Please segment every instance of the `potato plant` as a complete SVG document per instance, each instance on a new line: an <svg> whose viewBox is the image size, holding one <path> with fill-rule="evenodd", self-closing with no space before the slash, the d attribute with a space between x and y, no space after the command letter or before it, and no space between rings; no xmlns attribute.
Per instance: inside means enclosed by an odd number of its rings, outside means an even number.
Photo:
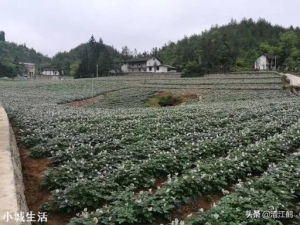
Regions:
<svg viewBox="0 0 300 225"><path fill-rule="evenodd" d="M109 77L95 79L91 90L91 79L56 81L36 81L0 82L0 99L10 118L19 131L20 145L29 149L32 158L49 158L50 165L43 175L41 186L51 191L50 200L41 206L43 210L65 213L81 212L69 222L73 225L86 224L126 225L131 224L156 224L160 222L167 224L267 224L284 223L284 220L246 220L244 210L266 209L271 206L281 209L295 209L292 203L297 200L299 190L299 155L293 155L300 146L299 99L281 88L280 76L271 74L257 75L253 74L245 75L231 75L214 75L197 78L154 79L150 77ZM175 89L185 91L198 91L212 89L200 100L188 105L180 105L175 107L153 108L144 106L144 101L162 89ZM235 193L226 193L218 205L205 212L191 212L193 217L181 222L173 215L176 210L187 205L200 196L209 196L230 186L235 188ZM65 103L88 98L97 95L106 95L103 101L87 107L73 107Z"/></svg>

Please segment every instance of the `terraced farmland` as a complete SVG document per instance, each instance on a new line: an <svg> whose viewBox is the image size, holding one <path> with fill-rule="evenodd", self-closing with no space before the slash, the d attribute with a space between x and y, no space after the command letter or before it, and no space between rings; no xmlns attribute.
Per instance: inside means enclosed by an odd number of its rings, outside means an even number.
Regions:
<svg viewBox="0 0 300 225"><path fill-rule="evenodd" d="M284 90L281 85L281 77L275 74L252 75L213 75L195 79L188 78L162 79L119 77L100 78L93 80L71 80L44 82L31 81L9 82L0 82L0 99L17 131L21 148L26 149L37 162L42 158L47 158L47 168L44 172L40 186L49 193L49 198L40 202L42 209L49 212L49 224L68 224L72 225L91 224L119 225L138 224L142 225L159 224L231 224L300 224L297 217L300 188L300 141L299 98ZM192 93L200 98L181 105L172 107L148 107L145 100L165 90L178 94ZM294 211L294 217L290 219L282 218L253 218L246 214L250 211L266 211L271 209L275 211ZM103 94L103 99L94 104L83 107L73 107L65 103L88 98Z"/></svg>

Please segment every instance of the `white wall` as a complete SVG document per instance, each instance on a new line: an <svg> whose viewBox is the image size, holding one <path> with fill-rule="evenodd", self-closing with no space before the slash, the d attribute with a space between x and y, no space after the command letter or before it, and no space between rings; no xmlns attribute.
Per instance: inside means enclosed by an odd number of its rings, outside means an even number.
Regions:
<svg viewBox="0 0 300 225"><path fill-rule="evenodd" d="M155 58L150 58L152 59L147 60L146 65L149 66L154 66L155 62L157 66L161 65L160 61Z"/></svg>
<svg viewBox="0 0 300 225"><path fill-rule="evenodd" d="M57 71L44 71L40 74L45 75L59 75L59 72Z"/></svg>
<svg viewBox="0 0 300 225"><path fill-rule="evenodd" d="M122 65L121 68L122 72L123 72L127 73L128 71L128 64L126 63Z"/></svg>
<svg viewBox="0 0 300 225"><path fill-rule="evenodd" d="M255 65L254 65L257 70L257 68L261 70L267 69L267 60L266 56L260 56L256 61Z"/></svg>
<svg viewBox="0 0 300 225"><path fill-rule="evenodd" d="M147 66L146 71L147 72L155 72L157 70L154 67L154 65L159 66L161 65L161 62L157 59L154 57L150 59L145 63L146 62L138 62L130 63L130 68L128 68L128 63L123 64L121 67L122 72L126 72L124 73L130 72L144 72L144 67ZM161 68L158 69L160 70L156 72L167 72L167 68L166 71L161 71ZM153 67L151 71L149 70L149 66ZM139 67L142 70L140 71L139 71ZM139 63L140 65L140 66L138 65Z"/></svg>
<svg viewBox="0 0 300 225"><path fill-rule="evenodd" d="M168 67L164 66L159 66L159 70L155 71L158 72L168 72Z"/></svg>
<svg viewBox="0 0 300 225"><path fill-rule="evenodd" d="M161 62L155 58L154 57L152 58L146 61L148 62L146 62L147 68L147 72L151 72L156 72L156 67L155 69L154 65L159 66L161 65ZM150 70L149 66L150 66L152 67L151 71Z"/></svg>

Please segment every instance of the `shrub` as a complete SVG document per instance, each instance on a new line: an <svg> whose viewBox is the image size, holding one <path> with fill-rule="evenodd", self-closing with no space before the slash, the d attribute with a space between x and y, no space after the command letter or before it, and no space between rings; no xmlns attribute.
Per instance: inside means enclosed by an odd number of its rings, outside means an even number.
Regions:
<svg viewBox="0 0 300 225"><path fill-rule="evenodd" d="M205 69L200 65L196 62L189 62L186 67L183 71L183 72L181 76L182 77L201 77L205 75Z"/></svg>
<svg viewBox="0 0 300 225"><path fill-rule="evenodd" d="M166 96L159 97L159 101L158 104L163 107L172 106L180 104L182 102L182 98L175 96L171 94L169 94Z"/></svg>

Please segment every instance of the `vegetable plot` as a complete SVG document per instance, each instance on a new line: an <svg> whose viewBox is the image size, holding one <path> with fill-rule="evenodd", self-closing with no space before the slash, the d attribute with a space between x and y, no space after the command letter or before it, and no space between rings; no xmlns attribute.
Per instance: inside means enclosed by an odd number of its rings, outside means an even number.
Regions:
<svg viewBox="0 0 300 225"><path fill-rule="evenodd" d="M0 82L0 98L11 120L17 125L20 135L20 144L30 149L31 158L49 158L50 165L43 175L41 186L51 192L50 200L41 206L44 211L78 215L69 221L71 225L88 224L122 225L135 224L252 224L275 224L276 220L285 223L282 219L266 220L262 219L246 218L246 210L266 210L272 206L279 210L297 210L292 203L297 200L299 189L299 157L296 153L300 146L299 99L284 91L280 85L280 77L268 75L262 78L258 76L232 75L228 77L215 75L211 78L187 79L151 79L108 78L96 79L94 88L96 94L108 94L104 100L90 107L76 108L61 103L92 97L94 93L88 88L91 80L65 81L61 83L49 82ZM146 98L162 88L171 87L187 90L194 87L198 88L212 86L216 89L226 89L208 94L204 99L185 106L158 108L146 108L143 104ZM216 206L205 212L190 211L191 216L183 221L176 219L176 211L200 197L205 197L221 191L225 195ZM228 187L234 187L235 191L231 193L227 192ZM261 90L232 90L237 89L263 89ZM144 89L148 85L152 88Z"/></svg>

